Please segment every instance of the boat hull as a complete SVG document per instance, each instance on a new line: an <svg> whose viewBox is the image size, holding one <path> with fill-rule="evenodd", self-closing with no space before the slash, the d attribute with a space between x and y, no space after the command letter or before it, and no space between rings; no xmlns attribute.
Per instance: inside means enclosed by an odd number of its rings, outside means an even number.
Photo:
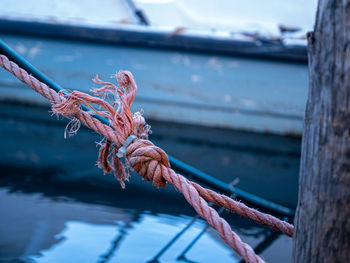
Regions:
<svg viewBox="0 0 350 263"><path fill-rule="evenodd" d="M302 122L307 94L307 65L303 63L295 63L288 61L268 60L248 58L237 56L229 56L164 49L158 49L134 46L112 45L84 42L10 35L2 34L2 39L12 48L43 72L66 89L73 90L89 91L94 85L91 80L97 73L105 81L115 81L111 76L119 70L128 70L133 73L139 88L137 96L132 110L144 109L147 119L196 125L210 127L216 127L277 134L285 134L301 135L302 127ZM26 101L31 103L48 105L48 102L21 84L6 72L0 70L0 100L4 101L9 100Z"/></svg>

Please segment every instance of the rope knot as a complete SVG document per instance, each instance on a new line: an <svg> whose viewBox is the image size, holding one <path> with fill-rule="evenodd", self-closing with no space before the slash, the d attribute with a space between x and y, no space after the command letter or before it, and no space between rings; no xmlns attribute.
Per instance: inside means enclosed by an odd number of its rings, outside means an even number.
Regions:
<svg viewBox="0 0 350 263"><path fill-rule="evenodd" d="M165 187L166 181L163 176L164 170L170 168L169 160L166 154L163 150L158 147L154 146L153 143L147 140L137 140L127 148L127 157L131 167L133 167L136 171L139 174L147 181L152 181L154 186L159 187Z"/></svg>

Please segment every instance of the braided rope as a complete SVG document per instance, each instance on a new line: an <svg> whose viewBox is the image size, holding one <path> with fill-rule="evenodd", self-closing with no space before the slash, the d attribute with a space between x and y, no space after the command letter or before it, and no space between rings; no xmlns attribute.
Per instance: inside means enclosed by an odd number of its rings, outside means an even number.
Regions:
<svg viewBox="0 0 350 263"><path fill-rule="evenodd" d="M84 93L75 91L70 95L59 94L29 74L14 63L8 60L6 56L0 54L0 65L53 103L53 110L65 116L73 115L89 128L106 137L106 143L100 148L99 165L105 172L116 171L123 174L117 176L122 185L127 178L119 158L113 158L114 166L112 166L108 160L113 143L117 148L121 147L131 132L145 138L144 119L138 114L131 115L129 108L136 94L137 87L130 72L123 72L124 79L118 80L119 84L124 87L124 93L111 84L95 78L96 83L107 85L97 91L100 92L107 88L115 89L121 97L122 107L119 103L117 112L102 100ZM171 168L166 153L161 149L155 146L149 140L138 140L128 146L126 150L126 162L146 180L151 181L155 187L164 187L168 182L174 185L183 195L201 217L208 221L211 226L216 229L224 241L228 244L247 262L264 262L261 258L255 254L252 248L241 240L237 234L232 231L229 225L215 210L211 208L205 200L218 204L240 215L251 219L258 223L262 224L291 236L293 232L293 226L270 215L262 213L230 198L203 187L174 172ZM112 127L102 123L87 112L80 109L80 104L76 107L78 101L89 104L89 102L97 103L111 113L107 115ZM73 112L69 108L69 114L65 114L66 109L61 109L67 106L69 100L73 101L72 105L78 109ZM118 114L120 106L123 113ZM115 147L115 154L118 152Z"/></svg>

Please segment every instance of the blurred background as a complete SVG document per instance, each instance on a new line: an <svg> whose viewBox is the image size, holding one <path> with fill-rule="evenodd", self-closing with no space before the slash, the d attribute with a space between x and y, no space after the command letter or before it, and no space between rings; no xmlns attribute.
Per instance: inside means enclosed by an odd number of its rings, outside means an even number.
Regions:
<svg viewBox="0 0 350 263"><path fill-rule="evenodd" d="M143 109L145 118L152 127L151 141L166 151L171 157L173 167L187 177L215 190L235 197L262 211L266 211L286 220L292 221L297 202L298 178L302 125L307 95L308 81L306 34L313 27L317 1L258 1L254 0L242 1L102 0L98 1L38 0L34 1L0 0L0 40L63 88L87 92L96 85L90 80L97 74L105 81L115 82L113 75L120 70L128 70L132 72L138 85L138 93L132 111ZM4 70L0 70L0 174L0 262L240 262L241 260L195 212L172 186L157 190L134 173L123 191L113 175L105 175L96 166L98 150L95 144L103 138L82 126L77 135L65 140L63 135L68 120L52 116L49 102ZM290 262L292 242L289 238L228 212L223 212L223 216L244 241L248 243L268 262ZM229 185L236 178L240 179L232 191Z"/></svg>

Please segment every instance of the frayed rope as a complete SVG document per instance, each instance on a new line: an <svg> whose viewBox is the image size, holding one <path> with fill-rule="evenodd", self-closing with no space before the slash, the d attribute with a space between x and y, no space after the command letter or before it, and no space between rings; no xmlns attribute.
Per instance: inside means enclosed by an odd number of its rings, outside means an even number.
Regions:
<svg viewBox="0 0 350 263"><path fill-rule="evenodd" d="M95 114L107 118L111 127L113 128L118 139L119 144L106 139L101 143L98 160L98 167L103 169L104 173L108 173L113 172L114 176L118 179L122 187L125 188L125 183L129 178L129 164L125 158L125 166L120 158L125 156L126 148L132 142L129 142L124 149L122 144L125 144L130 136L137 138L147 139L150 132L150 126L146 124L141 111L131 114L130 107L135 98L137 90L137 86L132 75L128 70L122 72L118 72L115 76L117 80L119 87L109 82L103 82L97 75L92 81L103 86L91 90L94 96L78 91L69 92L63 91L58 93L67 100L60 103L53 104L52 109L55 114L65 116L73 116L81 110L81 106L84 105L91 110L89 113L91 115ZM77 122L74 117L65 129L65 136L70 125L69 135L76 133L80 126ZM112 105L105 100L107 97L113 100Z"/></svg>

